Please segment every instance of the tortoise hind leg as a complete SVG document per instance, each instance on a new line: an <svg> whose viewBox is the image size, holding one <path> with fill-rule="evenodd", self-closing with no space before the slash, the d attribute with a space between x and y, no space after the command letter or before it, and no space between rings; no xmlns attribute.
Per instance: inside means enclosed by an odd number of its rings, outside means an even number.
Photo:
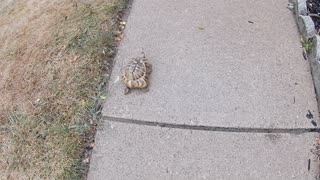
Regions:
<svg viewBox="0 0 320 180"><path fill-rule="evenodd" d="M140 53L143 55L143 58L146 58L145 53L143 52Z"/></svg>
<svg viewBox="0 0 320 180"><path fill-rule="evenodd" d="M140 83L141 81L141 86L139 87L141 87L143 92L148 92L149 90L149 79L148 81L149 78L147 74L146 76L145 76L139 80L141 80Z"/></svg>
<svg viewBox="0 0 320 180"><path fill-rule="evenodd" d="M149 86L146 87L141 90L144 92L148 92L149 90Z"/></svg>

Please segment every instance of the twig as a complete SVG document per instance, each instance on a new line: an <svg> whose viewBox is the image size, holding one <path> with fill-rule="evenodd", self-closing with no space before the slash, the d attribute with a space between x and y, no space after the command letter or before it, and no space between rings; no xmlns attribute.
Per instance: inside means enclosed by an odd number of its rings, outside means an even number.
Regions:
<svg viewBox="0 0 320 180"><path fill-rule="evenodd" d="M310 17L315 17L320 18L320 15L318 14L309 14Z"/></svg>

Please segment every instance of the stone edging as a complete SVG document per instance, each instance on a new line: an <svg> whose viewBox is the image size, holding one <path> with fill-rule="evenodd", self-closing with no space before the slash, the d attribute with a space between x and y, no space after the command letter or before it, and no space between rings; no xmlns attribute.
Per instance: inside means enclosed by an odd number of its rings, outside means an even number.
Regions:
<svg viewBox="0 0 320 180"><path fill-rule="evenodd" d="M290 0L290 2L293 6L292 9L295 16L294 16L298 26L300 34L304 40L312 40L312 46L311 50L307 55L311 68L313 80L317 97L320 97L320 36L316 34L315 26L313 21L307 12L306 0Z"/></svg>

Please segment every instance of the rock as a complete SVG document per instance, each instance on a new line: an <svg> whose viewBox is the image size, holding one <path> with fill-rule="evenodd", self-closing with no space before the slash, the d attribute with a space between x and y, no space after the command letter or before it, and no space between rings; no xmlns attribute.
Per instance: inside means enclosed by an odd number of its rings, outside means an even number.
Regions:
<svg viewBox="0 0 320 180"><path fill-rule="evenodd" d="M313 81L314 79L314 84L316 91L317 96L319 96L320 94L320 36L316 35L313 39L313 43L311 51L310 61L312 71Z"/></svg>
<svg viewBox="0 0 320 180"><path fill-rule="evenodd" d="M296 2L292 3L295 4L295 12L294 12L296 16L297 19L299 15L303 15L305 16L307 15L307 11L306 0L292 0Z"/></svg>
<svg viewBox="0 0 320 180"><path fill-rule="evenodd" d="M315 28L314 23L310 16L306 16L300 15L298 17L298 22L297 20L299 30L304 39L308 39L314 37L315 33Z"/></svg>

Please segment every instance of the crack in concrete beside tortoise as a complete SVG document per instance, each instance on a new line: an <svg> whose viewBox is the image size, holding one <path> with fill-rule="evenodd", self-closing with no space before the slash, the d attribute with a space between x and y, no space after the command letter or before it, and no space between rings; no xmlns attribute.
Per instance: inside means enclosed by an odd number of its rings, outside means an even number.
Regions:
<svg viewBox="0 0 320 180"><path fill-rule="evenodd" d="M145 121L133 119L120 118L114 117L105 116L104 115L103 120L107 120L107 121L124 123L129 124L141 125L148 126L152 126L164 128L184 129L191 130L208 131L219 132L223 132L244 133L276 133L293 134L314 133L318 133L320 132L320 128L259 128L237 127L229 127L211 126L191 125L183 124L163 123L159 122Z"/></svg>

